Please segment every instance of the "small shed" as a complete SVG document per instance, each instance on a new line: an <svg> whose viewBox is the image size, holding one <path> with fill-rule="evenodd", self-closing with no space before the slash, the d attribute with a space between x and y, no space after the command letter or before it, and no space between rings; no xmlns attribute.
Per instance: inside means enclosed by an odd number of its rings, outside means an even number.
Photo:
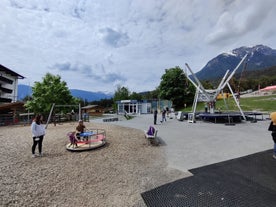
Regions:
<svg viewBox="0 0 276 207"><path fill-rule="evenodd" d="M90 116L101 116L104 112L104 107L97 105L89 105L85 106L81 108L82 114L86 114Z"/></svg>

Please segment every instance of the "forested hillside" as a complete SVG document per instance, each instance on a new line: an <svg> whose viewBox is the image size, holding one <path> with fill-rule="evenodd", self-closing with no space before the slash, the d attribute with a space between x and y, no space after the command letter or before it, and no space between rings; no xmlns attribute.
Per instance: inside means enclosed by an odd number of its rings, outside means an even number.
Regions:
<svg viewBox="0 0 276 207"><path fill-rule="evenodd" d="M276 66L274 66L261 70L246 71L246 69L241 73L236 74L231 82L232 85L233 83L233 86L238 86L240 87L240 91L248 90L249 89L258 90L259 86L261 87L259 88L264 88L264 87L272 85L276 85Z"/></svg>

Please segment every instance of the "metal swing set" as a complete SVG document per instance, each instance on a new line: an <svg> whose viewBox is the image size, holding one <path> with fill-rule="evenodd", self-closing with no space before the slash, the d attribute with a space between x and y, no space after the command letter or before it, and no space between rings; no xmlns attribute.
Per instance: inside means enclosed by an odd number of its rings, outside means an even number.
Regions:
<svg viewBox="0 0 276 207"><path fill-rule="evenodd" d="M54 111L54 108L63 107L68 107L73 108L71 107L75 108L73 107L78 107L79 111L78 112L79 119L81 116L81 106L80 104L76 105L56 105L54 102L51 107L51 108L47 121L45 128L47 129L49 123L51 119L53 111Z"/></svg>

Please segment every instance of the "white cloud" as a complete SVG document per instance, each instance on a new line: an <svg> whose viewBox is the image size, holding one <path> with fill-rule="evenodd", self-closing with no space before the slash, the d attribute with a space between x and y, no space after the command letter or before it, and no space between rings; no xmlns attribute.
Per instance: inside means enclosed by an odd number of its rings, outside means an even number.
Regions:
<svg viewBox="0 0 276 207"><path fill-rule="evenodd" d="M220 44L230 43L241 37L242 38L248 36L254 36L251 34L257 31L260 33L264 32L269 28L264 28L265 24L272 21L270 14L271 13L275 12L275 7L272 0L267 0L263 1L259 0L253 2L249 0L243 1L235 1L220 15L216 24L214 28L214 31L209 34L206 39L209 43L213 44L222 43Z"/></svg>
<svg viewBox="0 0 276 207"><path fill-rule="evenodd" d="M35 81L41 81L45 73L59 74L69 87L86 90L114 92L118 83L136 92L155 89L160 82L164 69L179 66L183 68L186 61L194 71L200 70L208 61L222 52L242 46L250 46L258 44L264 44L273 48L276 48L276 28L273 27L276 16L276 10L274 0L241 1L237 0L212 0L203 3L202 0L147 0L132 0L92 0L1 0L0 5L1 12L0 25L0 56L1 64L28 78L24 81L31 84Z"/></svg>
<svg viewBox="0 0 276 207"><path fill-rule="evenodd" d="M121 47L125 46L129 44L129 38L127 34L125 33L120 32L116 31L111 28L104 28L106 29L101 29L100 32L101 33L103 34L103 38L106 43L107 44L113 47L118 48L116 47Z"/></svg>

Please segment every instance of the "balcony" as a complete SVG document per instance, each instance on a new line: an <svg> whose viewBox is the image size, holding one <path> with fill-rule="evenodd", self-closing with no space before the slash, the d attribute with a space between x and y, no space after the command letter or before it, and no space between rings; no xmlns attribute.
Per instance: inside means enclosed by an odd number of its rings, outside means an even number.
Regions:
<svg viewBox="0 0 276 207"><path fill-rule="evenodd" d="M0 103L8 103L12 102L12 99L8 98L4 98L0 97Z"/></svg>
<svg viewBox="0 0 276 207"><path fill-rule="evenodd" d="M0 81L5 83L12 84L13 84L13 80L11 80L5 77L1 76L0 77Z"/></svg>
<svg viewBox="0 0 276 207"><path fill-rule="evenodd" d="M2 93L7 93L11 94L13 91L13 90L5 88L0 85L0 91L4 92Z"/></svg>

